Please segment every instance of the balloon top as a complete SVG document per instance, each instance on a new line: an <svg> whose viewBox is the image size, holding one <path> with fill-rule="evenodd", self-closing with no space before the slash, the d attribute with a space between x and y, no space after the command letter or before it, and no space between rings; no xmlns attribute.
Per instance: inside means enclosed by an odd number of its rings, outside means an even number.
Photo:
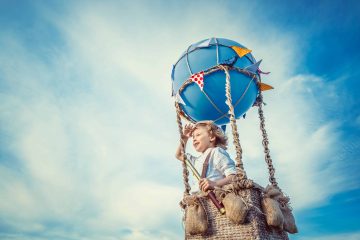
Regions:
<svg viewBox="0 0 360 240"><path fill-rule="evenodd" d="M193 122L205 120L211 120L218 124L224 124L229 122L228 107L226 103L225 80L226 76L221 66L226 66L229 71L229 76L231 84L231 89L232 101L234 105L236 117L242 116L254 103L259 91L257 84L260 79L260 75L258 67L261 61L257 62L251 53L251 50L236 42L228 39L220 38L209 38L190 45L183 53L174 65L172 71L172 93L186 118Z"/></svg>

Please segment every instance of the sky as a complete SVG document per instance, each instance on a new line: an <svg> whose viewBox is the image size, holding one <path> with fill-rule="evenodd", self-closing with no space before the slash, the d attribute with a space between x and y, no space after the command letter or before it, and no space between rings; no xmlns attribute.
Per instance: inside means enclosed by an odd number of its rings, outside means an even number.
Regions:
<svg viewBox="0 0 360 240"><path fill-rule="evenodd" d="M0 239L61 240L123 239L128 240L169 239L183 239L182 212L178 204L184 191L181 163L173 157L179 141L174 102L171 96L171 67L190 44L212 37L220 37L234 40L251 49L255 59L262 59L261 69L272 73L263 77L264 82L273 86L275 90L264 92L266 127L269 137L271 154L276 171L275 176L282 190L290 197L299 232L289 238L298 240L327 239L360 239L360 171L359 155L360 111L357 91L360 86L359 81L360 3L355 1L159 1L40 1L0 0ZM249 178L264 186L268 184L256 109L249 109L246 118L237 120L243 152L244 167ZM230 146L229 153L234 158L234 148ZM191 147L187 151L195 153Z"/></svg>

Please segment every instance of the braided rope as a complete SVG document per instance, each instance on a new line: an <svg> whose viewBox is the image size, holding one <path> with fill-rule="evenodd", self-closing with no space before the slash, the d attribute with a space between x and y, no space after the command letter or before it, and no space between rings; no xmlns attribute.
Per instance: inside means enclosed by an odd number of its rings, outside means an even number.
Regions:
<svg viewBox="0 0 360 240"><path fill-rule="evenodd" d="M190 192L191 188L189 184L189 172L187 168L185 160L186 160L186 157L184 149L185 149L185 142L183 138L183 130L181 118L181 111L178 103L175 103L176 110L177 114L177 120L180 137L180 143L182 147L182 152L183 158L184 158L182 162L183 172L183 180L185 187L184 196L190 195Z"/></svg>
<svg viewBox="0 0 360 240"><path fill-rule="evenodd" d="M230 75L227 66L219 65L220 68L224 70L226 77L226 98L227 96L226 104L228 105L229 109L230 120L232 129L233 137L233 143L235 147L236 153L236 168L238 175L245 179L247 178L244 169L242 159L242 150L239 138L236 122L234 110L234 108L232 104L231 92Z"/></svg>
<svg viewBox="0 0 360 240"><path fill-rule="evenodd" d="M266 131L265 128L265 120L262 108L263 101L263 97L261 92L260 91L258 98L258 111L260 122L260 129L262 133L262 137L263 137L262 143L264 147L265 158L265 162L266 162L268 166L269 176L269 180L270 182L273 186L278 188L278 184L275 178L275 168L274 168L270 154L270 151L268 146L269 144L268 136Z"/></svg>

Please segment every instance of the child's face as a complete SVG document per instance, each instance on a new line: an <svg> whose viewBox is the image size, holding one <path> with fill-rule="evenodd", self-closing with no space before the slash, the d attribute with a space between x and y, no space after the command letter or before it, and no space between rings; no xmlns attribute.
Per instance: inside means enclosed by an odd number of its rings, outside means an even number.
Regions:
<svg viewBox="0 0 360 240"><path fill-rule="evenodd" d="M207 128L204 126L197 126L193 132L193 145L196 151L204 153L203 152L210 147L214 147L215 143L215 137L212 137L209 132Z"/></svg>

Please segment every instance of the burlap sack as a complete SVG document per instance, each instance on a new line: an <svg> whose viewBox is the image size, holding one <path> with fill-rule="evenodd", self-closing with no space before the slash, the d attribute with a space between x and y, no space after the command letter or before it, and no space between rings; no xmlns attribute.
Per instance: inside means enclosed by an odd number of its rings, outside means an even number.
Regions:
<svg viewBox="0 0 360 240"><path fill-rule="evenodd" d="M241 224L245 222L245 219L248 212L248 207L245 203L242 198L234 193L227 193L222 202L224 205L226 211L226 215L230 220L236 224Z"/></svg>
<svg viewBox="0 0 360 240"><path fill-rule="evenodd" d="M292 213L292 211L289 205L289 198L282 195L282 196L278 198L278 200L280 203L279 205L281 210L284 217L284 230L292 234L297 233L298 231L295 221L295 219Z"/></svg>
<svg viewBox="0 0 360 240"><path fill-rule="evenodd" d="M262 207L265 214L267 223L270 226L277 227L281 229L283 229L284 219L284 217L280 208L280 204L278 200L278 199L282 194L279 189L271 185L268 185L264 191L264 195L262 201Z"/></svg>
<svg viewBox="0 0 360 240"><path fill-rule="evenodd" d="M262 199L262 208L266 217L266 221L269 226L277 227L281 229L282 231L284 222L284 217L280 208L279 203L279 202L271 198L266 197Z"/></svg>
<svg viewBox="0 0 360 240"><path fill-rule="evenodd" d="M289 203L290 199L286 196L277 188L269 184L264 191L263 206L264 211L266 215L266 218L268 225L281 228L290 233L297 233L298 231L297 227L295 223L295 219L290 208ZM281 213L280 215L279 210Z"/></svg>
<svg viewBox="0 0 360 240"><path fill-rule="evenodd" d="M207 231L208 227L208 223L207 216L203 207L200 202L196 197L197 196L191 196L184 198L183 202L186 206L185 209L185 230L186 234L194 235L201 234L205 234Z"/></svg>

